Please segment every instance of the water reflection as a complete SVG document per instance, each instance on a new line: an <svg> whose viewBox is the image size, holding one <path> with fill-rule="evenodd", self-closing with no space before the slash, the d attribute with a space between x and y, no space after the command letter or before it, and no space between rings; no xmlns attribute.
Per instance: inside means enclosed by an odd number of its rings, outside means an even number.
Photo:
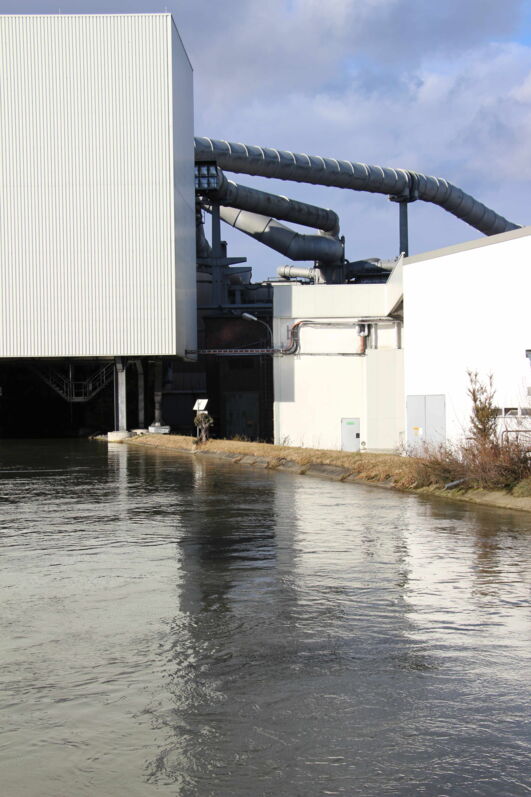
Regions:
<svg viewBox="0 0 531 797"><path fill-rule="evenodd" d="M0 704L9 719L0 738L0 778L10 797L77 795L173 795L326 794L523 794L529 739L526 729L526 666L529 662L529 563L531 524L526 516L425 500L383 491L247 469L164 452L85 443L15 444L0 452L1 586L6 599L3 620L5 698Z"/></svg>

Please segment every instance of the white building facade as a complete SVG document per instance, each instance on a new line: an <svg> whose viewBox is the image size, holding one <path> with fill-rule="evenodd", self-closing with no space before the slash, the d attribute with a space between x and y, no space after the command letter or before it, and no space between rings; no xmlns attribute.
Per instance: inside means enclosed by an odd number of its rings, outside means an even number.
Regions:
<svg viewBox="0 0 531 797"><path fill-rule="evenodd" d="M295 353L277 355L274 359L274 423L276 444L338 450L394 450L404 438L403 397L403 354L401 346L401 266L394 271L387 285L306 285L296 284L276 285L274 292L274 338L277 345L286 348L295 334L297 342Z"/></svg>
<svg viewBox="0 0 531 797"><path fill-rule="evenodd" d="M500 431L530 428L531 386L531 239L531 226L409 258L403 263L404 318L404 351L407 443L412 447L423 441L434 443L447 441L456 442L467 437L472 406L468 395L469 371L476 373L485 385L492 374L496 404L500 413Z"/></svg>
<svg viewBox="0 0 531 797"><path fill-rule="evenodd" d="M0 16L0 77L2 88L0 111L0 267L3 275L0 297L0 357L12 358L180 355L196 347L195 240L192 70L170 14L116 15Z"/></svg>
<svg viewBox="0 0 531 797"><path fill-rule="evenodd" d="M286 348L294 327L298 332L299 343L295 353L276 355L274 366L275 396L274 415L275 443L335 450L412 450L424 443L459 442L469 434L472 403L468 393L471 371L486 385L492 376L499 416L499 431L511 438L523 434L526 441L531 433L531 226L405 259L395 267L387 285L276 285L273 314L275 343ZM359 435L359 445L349 439L349 429ZM360 332L369 332L363 343Z"/></svg>

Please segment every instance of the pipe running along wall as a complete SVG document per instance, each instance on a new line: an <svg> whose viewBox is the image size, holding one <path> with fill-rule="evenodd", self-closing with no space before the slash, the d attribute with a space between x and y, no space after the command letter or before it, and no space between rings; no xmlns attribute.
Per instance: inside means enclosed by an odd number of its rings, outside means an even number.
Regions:
<svg viewBox="0 0 531 797"><path fill-rule="evenodd" d="M356 325L358 337L364 340L358 342L358 352L354 353L328 352L316 352L312 354L315 356L365 356L367 347L367 339L371 325L381 322L396 324L400 323L399 320L390 316L375 316L354 319L347 321L335 321L329 322L306 319L300 319L294 322L291 327L287 344L278 351L284 355L299 354L301 345L300 336L301 329L305 327L322 328L349 329Z"/></svg>
<svg viewBox="0 0 531 797"><path fill-rule="evenodd" d="M408 201L418 199L438 205L486 235L491 235L517 229L521 226L511 222L446 180L402 169L396 169L279 150L199 137L195 141L196 160L214 159L220 167L233 172L351 189L384 194Z"/></svg>
<svg viewBox="0 0 531 797"><path fill-rule="evenodd" d="M341 263L344 257L344 247L342 242L334 237L326 235L306 235L295 232L273 218L250 212L227 207L220 207L220 218L227 223L273 249L295 261L308 260L315 260L326 265ZM203 207L208 211L210 207L205 203Z"/></svg>

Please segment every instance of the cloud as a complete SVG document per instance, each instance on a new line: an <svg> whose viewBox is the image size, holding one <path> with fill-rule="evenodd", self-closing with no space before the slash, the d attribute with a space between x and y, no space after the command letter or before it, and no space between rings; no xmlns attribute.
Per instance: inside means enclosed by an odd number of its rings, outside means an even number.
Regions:
<svg viewBox="0 0 531 797"><path fill-rule="evenodd" d="M174 14L194 67L197 134L416 170L445 177L504 215L520 223L531 221L527 210L531 185L531 47L518 43L520 22L528 7L528 0L447 0L443 3L409 0L271 0L177 0L166 7ZM397 209L383 196L239 177L240 181L334 208L340 213L349 257L395 255L397 248ZM411 248L421 251L476 237L480 234L435 206L417 203L410 207ZM162 11L164 6L151 0L82 0L63 0L62 12L101 11ZM248 253L260 277L271 273L283 259L228 228L225 233L236 253ZM2 11L56 13L58 0L2 0Z"/></svg>
<svg viewBox="0 0 531 797"><path fill-rule="evenodd" d="M512 33L524 6L523 0L508 0L503 4L489 0L447 0L444 4L428 3L424 0L314 0L271 0L266 4L257 0L227 0L222 4L206 0L179 3L176 8L176 18L198 73L208 76L208 100L210 104L231 103L231 98L248 99L258 90L265 96L274 96L278 92L320 91L331 83L346 84L353 64L359 67L370 64L406 72L415 69L427 58L452 58L469 48L494 39L498 40Z"/></svg>
<svg viewBox="0 0 531 797"><path fill-rule="evenodd" d="M264 100L259 93L231 113L232 107L207 106L199 111L196 128L212 136L390 166L409 168L447 178L518 224L531 221L526 215L531 182L531 48L512 43L489 43L470 48L442 66L437 59L427 60L415 70L405 69L399 73L382 72L377 80L373 71L364 68L354 71L349 82L331 91L312 92L305 90L281 92ZM336 209L340 213L343 231L347 237L347 253L352 259L369 255L392 256L398 251L396 210L385 197L263 180L262 187ZM436 207L418 203L410 208L412 250L427 250L480 236L475 230ZM262 273L275 256L256 250ZM228 238L245 251L248 243L230 233ZM258 181L238 176L238 180L256 185Z"/></svg>

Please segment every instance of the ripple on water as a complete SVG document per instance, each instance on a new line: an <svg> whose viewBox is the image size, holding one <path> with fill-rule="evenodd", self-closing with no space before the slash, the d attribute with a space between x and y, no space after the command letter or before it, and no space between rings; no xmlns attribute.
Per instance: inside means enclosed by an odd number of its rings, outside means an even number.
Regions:
<svg viewBox="0 0 531 797"><path fill-rule="evenodd" d="M526 778L530 743L528 727L529 615L531 524L525 515L421 500L413 496L195 460L191 457L78 441L10 442L0 453L0 584L3 589L0 778L8 797L113 797L160 794L196 797L260 794L461 795L521 795L528 793Z"/></svg>

